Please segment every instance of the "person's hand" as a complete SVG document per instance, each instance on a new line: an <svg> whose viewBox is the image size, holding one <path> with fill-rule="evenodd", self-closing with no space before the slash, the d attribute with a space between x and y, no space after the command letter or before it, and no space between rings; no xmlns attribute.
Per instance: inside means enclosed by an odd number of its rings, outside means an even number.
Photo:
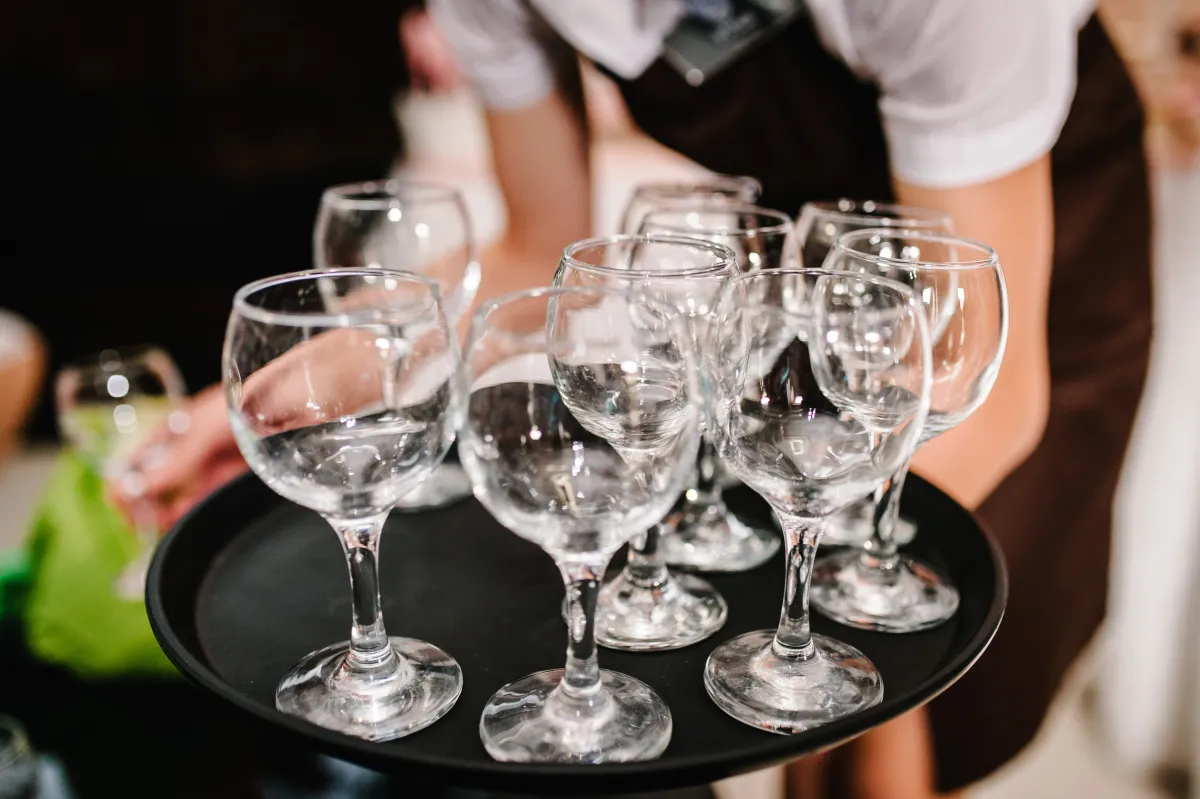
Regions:
<svg viewBox="0 0 1200 799"><path fill-rule="evenodd" d="M201 499L248 469L247 465L236 445L230 424L222 385L216 384L196 394L183 408L188 416L187 428L179 432L173 432L165 426L151 434L131 456L131 464L144 478L141 497L129 497L119 485L110 487L113 498L131 520L136 506L140 512L152 512L159 530L165 532Z"/></svg>
<svg viewBox="0 0 1200 799"><path fill-rule="evenodd" d="M1170 44L1164 52L1158 52L1130 62L1130 71L1145 106L1147 122L1147 149L1150 161L1160 168L1185 169L1200 165L1200 16L1196 20L1177 20L1167 37Z"/></svg>
<svg viewBox="0 0 1200 799"><path fill-rule="evenodd" d="M452 52L424 8L411 10L401 16L399 28L401 46L406 58L415 89L431 93L447 92L458 88L464 84L463 74Z"/></svg>

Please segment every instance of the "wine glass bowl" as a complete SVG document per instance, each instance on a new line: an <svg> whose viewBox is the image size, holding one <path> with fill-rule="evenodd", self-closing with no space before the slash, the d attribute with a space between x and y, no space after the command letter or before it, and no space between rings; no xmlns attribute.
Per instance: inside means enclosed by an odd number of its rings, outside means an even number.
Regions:
<svg viewBox="0 0 1200 799"><path fill-rule="evenodd" d="M485 707L479 728L485 748L497 761L593 763L650 759L661 753L671 738L671 713L650 687L628 676L598 669L595 640L597 592L608 560L635 532L658 522L673 504L686 476L686 462L699 442L700 402L695 360L686 332L669 311L611 287L558 287L521 292L484 304L475 313L465 347L461 373L460 452L479 501L508 529L542 547L556 562L567 586L569 647L566 668L535 673L501 688Z"/></svg>
<svg viewBox="0 0 1200 799"><path fill-rule="evenodd" d="M166 423L180 432L186 425L186 418L178 409L186 393L181 375L169 355L158 347L103 350L95 356L64 367L56 376L55 393L60 429L65 439L97 470L109 477L128 468L127 458L146 434Z"/></svg>
<svg viewBox="0 0 1200 799"><path fill-rule="evenodd" d="M190 422L187 413L180 408L186 394L183 380L171 356L157 347L110 349L61 369L56 377L55 396L59 428L65 441L95 470L114 485L128 505L140 551L118 577L114 588L118 596L131 601L142 601L146 575L160 532L153 507L147 502L145 469L155 467L166 454L165 444L155 437L182 433Z"/></svg>
<svg viewBox="0 0 1200 799"><path fill-rule="evenodd" d="M314 231L315 266L319 269L351 268L378 268L424 275L435 280L440 288L447 316L454 324L468 312L480 282L481 272L470 214L461 193L453 187L432 183L390 179L332 186L323 193ZM470 495L470 484L459 466L445 462L438 472L399 502L396 509L412 511L427 510L456 502Z"/></svg>
<svg viewBox="0 0 1200 799"><path fill-rule="evenodd" d="M824 519L874 491L911 456L926 418L930 385L930 358L925 313L909 288L882 278L807 269L778 269L747 273L732 280L716 309L714 345L706 357L705 370L715 377L708 425L719 455L730 470L771 505L783 528L787 550L783 607L778 629L747 633L721 645L709 656L705 671L705 688L718 707L746 724L781 733L796 733L875 705L882 699L882 678L869 660L851 646L809 631L808 582ZM789 330L782 353L777 339L764 331ZM859 297L857 304L847 307L847 296Z"/></svg>
<svg viewBox="0 0 1200 799"><path fill-rule="evenodd" d="M685 495L678 513L674 515L670 534L663 537L662 550L667 562L683 568L715 572L735 572L749 570L768 561L779 548L780 540L776 531L750 526L728 511L720 492L726 476L707 438L702 445L694 482ZM740 272L796 266L798 259L792 219L783 213L742 202L693 201L662 206L648 212L642 219L641 235L688 237L715 243L730 248ZM787 331L779 330L780 347L787 344Z"/></svg>
<svg viewBox="0 0 1200 799"><path fill-rule="evenodd" d="M837 200L808 202L802 207L797 224L797 236L800 242L803 265L812 268L821 268L828 253L842 234L864 229L897 229L948 234L952 232L952 221L946 213L936 210L869 200L858 201L841 197Z"/></svg>
<svg viewBox="0 0 1200 799"><path fill-rule="evenodd" d="M922 305L931 335L931 376L930 409L921 440L921 444L964 421L983 403L995 382L1004 352L1007 334L1007 298L1002 269L993 248L971 240L943 234L880 227L843 234L826 260L826 267L843 273L882 276L910 287ZM913 632L942 624L953 616L959 606L959 593L948 579L923 562L898 553L899 500L907 470L905 463L872 500L872 535L859 546L821 558L813 576L813 603L823 614L849 626L893 633Z"/></svg>
<svg viewBox="0 0 1200 799"><path fill-rule="evenodd" d="M670 310L686 330L689 345L696 353L708 345L710 314L721 289L737 272L732 251L721 245L683 237L625 235L579 241L565 249L553 282L558 286L588 287L603 286L615 288L634 301L629 313L644 312L641 302L652 302ZM662 528L657 525L632 540L625 569L601 590L598 602L597 639L604 647L634 651L665 650L689 646L714 634L725 622L728 607L718 592L700 577L670 572L662 556ZM565 389L574 383L569 371L557 381L564 387L564 399L585 426L594 415L583 408L577 409ZM652 426L642 425L640 419L618 412L613 421L642 427L641 435L657 437L662 434ZM636 390L678 398L683 396L674 385L642 385ZM617 359L609 358L609 370L624 368ZM647 364L647 374L659 371L658 365ZM603 418L589 424L604 424Z"/></svg>
<svg viewBox="0 0 1200 799"><path fill-rule="evenodd" d="M667 206L731 203L755 203L763 191L760 182L753 177L715 174L695 181L645 183L636 186L621 216L619 231L626 234L634 234L640 232L643 219L648 212Z"/></svg>
<svg viewBox="0 0 1200 799"><path fill-rule="evenodd" d="M943 211L868 200L859 201L844 198L836 200L805 203L801 211L796 227L804 267L821 268L838 238L844 234L864 229L903 230L948 234L952 233L952 220ZM874 500L870 498L849 508L830 521L825 536L826 543L836 545L861 545L870 539L874 525ZM915 532L915 526L904 519L896 526L900 542L907 542Z"/></svg>
<svg viewBox="0 0 1200 799"><path fill-rule="evenodd" d="M223 353L225 395L236 442L253 471L278 495L322 515L341 539L350 569L353 618L349 642L333 644L308 655L282 679L276 693L277 709L327 728L374 742L395 739L423 729L449 711L461 691L462 673L454 659L430 643L387 635L381 615L377 561L380 534L391 507L433 472L453 441L453 388L458 355L436 282L421 276L368 268L302 272L265 279L243 287L235 297Z"/></svg>

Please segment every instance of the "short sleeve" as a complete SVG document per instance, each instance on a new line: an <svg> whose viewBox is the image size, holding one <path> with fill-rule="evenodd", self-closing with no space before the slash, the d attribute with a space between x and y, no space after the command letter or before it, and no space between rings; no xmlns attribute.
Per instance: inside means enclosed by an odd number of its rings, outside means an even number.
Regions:
<svg viewBox="0 0 1200 799"><path fill-rule="evenodd" d="M513 109L531 105L548 96L554 88L556 75L553 59L543 38L539 37L533 14L524 0L430 0L428 5L431 16L457 56L465 73L475 86L485 106L498 109Z"/></svg>
<svg viewBox="0 0 1200 799"><path fill-rule="evenodd" d="M932 188L958 187L1002 177L1038 159L1050 150L1063 127L1074 93L1079 12L1069 0L907 0L885 4L874 0L843 0L839 4L814 0L831 12L824 21L826 42L833 39L849 66L881 87L879 106L894 174L903 181Z"/></svg>

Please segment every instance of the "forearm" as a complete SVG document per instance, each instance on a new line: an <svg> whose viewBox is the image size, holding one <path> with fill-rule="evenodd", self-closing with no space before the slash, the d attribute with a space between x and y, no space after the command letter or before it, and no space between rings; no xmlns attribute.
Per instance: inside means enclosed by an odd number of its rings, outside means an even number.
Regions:
<svg viewBox="0 0 1200 799"><path fill-rule="evenodd" d="M571 241L554 239L547 237L529 237L509 232L487 248L482 255L482 275L477 304L500 295L532 288L551 285L563 248ZM585 232L576 238L587 236Z"/></svg>
<svg viewBox="0 0 1200 799"><path fill-rule="evenodd" d="M914 461L914 470L927 477L968 506L975 507L1030 453L1042 436L1049 408L1050 376L1046 331L1053 246L1053 205L1048 156L1015 173L988 184L953 190L928 190L910 186L897 186L901 202L944 210L951 215L957 233L987 243L996 249L1005 272L1008 293L1009 327L1005 357L996 382L986 402L967 420L923 447Z"/></svg>
<svg viewBox="0 0 1200 799"><path fill-rule="evenodd" d="M487 118L496 177L506 204L507 227L503 236L482 254L482 277L475 304L506 293L551 284L563 247L590 234L592 213L591 180L588 142L582 109L578 104L578 74L573 90L559 91L530 107L513 111L489 111Z"/></svg>
<svg viewBox="0 0 1200 799"><path fill-rule="evenodd" d="M1032 453L1042 437L1048 406L1048 393L1029 387L998 384L987 402L963 423L923 446L914 459L913 470L945 490L966 507L977 508L1010 472ZM1030 405L1031 397L1036 405Z"/></svg>

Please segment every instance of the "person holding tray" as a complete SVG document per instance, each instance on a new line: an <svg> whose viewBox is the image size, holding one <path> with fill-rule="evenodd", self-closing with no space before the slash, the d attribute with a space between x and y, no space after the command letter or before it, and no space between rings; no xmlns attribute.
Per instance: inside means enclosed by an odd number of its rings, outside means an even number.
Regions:
<svg viewBox="0 0 1200 799"><path fill-rule="evenodd" d="M635 121L651 136L717 172L755 176L763 182L762 205L793 211L807 201L849 196L939 209L952 217L955 233L990 243L1004 262L1011 308L1007 355L991 398L970 420L922 450L915 467L979 514L999 539L1011 570L1011 594L1006 621L990 650L964 679L924 711L908 714L826 757L798 763L788 773L792 796L808 796L821 787L834 795L858 797L923 797L960 789L999 768L1031 740L1070 664L1103 618L1112 498L1144 381L1150 343L1150 211L1138 97L1089 0L927 0L883 6L862 0L724 2L715 0L433 0L430 10L484 100L497 178L507 204L508 232L484 254L480 300L523 287L548 284L561 247L591 232L591 178L577 54L615 77ZM180 490L233 452L218 392L201 402L171 464L151 479L168 515L178 515L200 494Z"/></svg>

